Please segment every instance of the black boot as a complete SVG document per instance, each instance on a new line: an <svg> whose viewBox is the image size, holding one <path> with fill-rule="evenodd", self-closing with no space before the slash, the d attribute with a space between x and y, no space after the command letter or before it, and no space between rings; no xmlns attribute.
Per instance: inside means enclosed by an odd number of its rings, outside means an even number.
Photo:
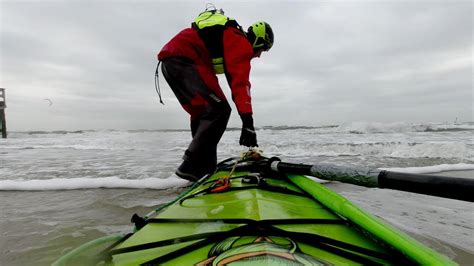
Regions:
<svg viewBox="0 0 474 266"><path fill-rule="evenodd" d="M183 158L183 161L176 171L175 174L181 178L194 182L198 181L202 177L207 174L213 174L216 169L216 165L215 158L203 158L197 161L193 160L189 157L185 155Z"/></svg>
<svg viewBox="0 0 474 266"><path fill-rule="evenodd" d="M178 168L175 173L179 178L185 179L192 182L195 182L201 178L200 173L195 169L198 169L198 167L194 165L189 161L188 160L184 160Z"/></svg>

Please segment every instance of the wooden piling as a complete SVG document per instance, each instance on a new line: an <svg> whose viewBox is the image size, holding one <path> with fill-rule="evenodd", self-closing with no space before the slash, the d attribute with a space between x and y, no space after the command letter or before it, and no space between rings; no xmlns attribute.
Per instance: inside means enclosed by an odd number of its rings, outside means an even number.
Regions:
<svg viewBox="0 0 474 266"><path fill-rule="evenodd" d="M0 129L2 133L2 138L7 138L6 115L5 117L6 100L5 95L5 90L4 88L0 88Z"/></svg>

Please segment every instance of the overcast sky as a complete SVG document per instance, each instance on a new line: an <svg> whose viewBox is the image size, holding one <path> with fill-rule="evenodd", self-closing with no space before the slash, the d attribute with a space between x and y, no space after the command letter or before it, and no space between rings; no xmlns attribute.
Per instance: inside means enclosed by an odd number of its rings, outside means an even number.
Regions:
<svg viewBox="0 0 474 266"><path fill-rule="evenodd" d="M265 20L273 27L276 41L271 51L252 61L251 79L255 126L297 125L310 126L347 123L352 121L391 122L466 121L473 121L473 1L266 1L222 1L212 1L245 28L257 20ZM156 65L156 54L167 41L183 28L188 27L209 1L82 1L10 1L0 0L1 6L0 29L1 45L0 87L6 88L8 106L6 110L9 130L151 129L188 128L189 120L161 75L160 82L165 104L160 105L154 86L154 73ZM235 107L232 102L233 112L229 126L241 126ZM224 77L219 77L221 85L230 102L230 90Z"/></svg>

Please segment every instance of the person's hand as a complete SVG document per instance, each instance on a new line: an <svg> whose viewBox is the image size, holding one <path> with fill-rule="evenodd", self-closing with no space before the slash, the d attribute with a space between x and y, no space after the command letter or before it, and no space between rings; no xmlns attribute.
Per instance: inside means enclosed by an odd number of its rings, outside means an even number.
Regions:
<svg viewBox="0 0 474 266"><path fill-rule="evenodd" d="M241 117L243 125L242 124L242 129L239 144L242 145L249 147L258 147L256 133L254 128L252 114L242 114Z"/></svg>
<svg viewBox="0 0 474 266"><path fill-rule="evenodd" d="M239 144L242 145L249 147L258 147L256 135L256 133L254 129L246 128L243 127L241 133Z"/></svg>

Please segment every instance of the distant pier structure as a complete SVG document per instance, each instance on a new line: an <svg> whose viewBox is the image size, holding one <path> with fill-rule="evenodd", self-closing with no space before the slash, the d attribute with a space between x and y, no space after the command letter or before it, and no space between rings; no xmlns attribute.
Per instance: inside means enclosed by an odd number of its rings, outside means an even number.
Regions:
<svg viewBox="0 0 474 266"><path fill-rule="evenodd" d="M6 138L7 137L6 118L5 113L6 103L5 90L4 88L0 88L0 129L2 136L2 138Z"/></svg>

